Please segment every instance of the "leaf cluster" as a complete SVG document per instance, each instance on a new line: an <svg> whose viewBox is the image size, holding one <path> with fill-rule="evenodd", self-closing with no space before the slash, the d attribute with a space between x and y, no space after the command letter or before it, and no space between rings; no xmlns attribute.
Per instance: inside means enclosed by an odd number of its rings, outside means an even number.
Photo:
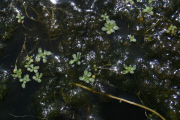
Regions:
<svg viewBox="0 0 180 120"><path fill-rule="evenodd" d="M134 35L130 36L132 35L128 35L128 36L130 40L130 42L136 42L136 38L135 40Z"/></svg>
<svg viewBox="0 0 180 120"><path fill-rule="evenodd" d="M72 55L73 59L74 60L70 60L69 63L69 64L73 64L75 62L79 65L82 63L79 61L81 57L81 53L79 52L77 52L77 55L75 54Z"/></svg>
<svg viewBox="0 0 180 120"><path fill-rule="evenodd" d="M166 33L168 33L172 35L176 35L175 34L177 31L177 27L172 25L172 23L168 29L167 29Z"/></svg>
<svg viewBox="0 0 180 120"><path fill-rule="evenodd" d="M40 47L38 50L38 54L36 56L35 60L36 62L40 62L40 61L42 57L43 63L46 63L47 61L47 57L45 56L48 56L52 54L50 51L48 51L44 50L44 52Z"/></svg>
<svg viewBox="0 0 180 120"><path fill-rule="evenodd" d="M130 3L132 6L134 3L134 1L132 0L126 0L126 3Z"/></svg>
<svg viewBox="0 0 180 120"><path fill-rule="evenodd" d="M104 19L102 20L106 20L106 24L105 22L104 27L100 28L103 30L101 31L107 31L107 34L111 34L112 33L116 31L114 30L119 30L119 28L116 24L114 20L110 20L108 15L106 13L103 15L100 16Z"/></svg>
<svg viewBox="0 0 180 120"><path fill-rule="evenodd" d="M87 71L88 70L85 70L83 76L81 76L80 75L79 80L85 81L87 83L94 82L94 78L90 77L92 76L92 73Z"/></svg>
<svg viewBox="0 0 180 120"><path fill-rule="evenodd" d="M24 77L19 79L20 82L22 82L21 86L23 87L21 88L25 88L26 82L29 82L30 80L29 75L27 73Z"/></svg>
<svg viewBox="0 0 180 120"><path fill-rule="evenodd" d="M21 69L17 69L17 67L15 67L15 69L13 71L14 74L12 76L14 77L21 78L22 72L22 70Z"/></svg>
<svg viewBox="0 0 180 120"><path fill-rule="evenodd" d="M135 69L136 71L136 66L129 66L125 65L124 68L127 70L123 70L123 74L131 73L132 75L134 72Z"/></svg>
<svg viewBox="0 0 180 120"><path fill-rule="evenodd" d="M20 13L18 13L16 17L18 19L18 23L21 23L24 18L23 15L22 17Z"/></svg>
<svg viewBox="0 0 180 120"><path fill-rule="evenodd" d="M152 10L153 10L153 7L146 6L145 10L144 8L143 11L145 13L149 13L147 14L153 15L154 14Z"/></svg>
<svg viewBox="0 0 180 120"><path fill-rule="evenodd" d="M26 56L25 63L24 67L28 70L26 71L33 72L36 74L32 77L35 81L40 82L41 82L41 77L42 79L43 74L38 72L39 68L39 66L34 66L33 62L34 62L33 56ZM26 83L30 81L31 81L28 74L26 74L22 79L21 75L22 77L22 71L21 69L17 69L17 66L16 66L13 72L14 74L11 76L19 78L19 81L23 83L21 84L22 88L25 88ZM35 60L36 62L40 62L41 58L43 59L43 63L46 63L47 61L46 55L47 57L47 55L51 55L52 53L49 51L44 50L44 53L40 47L38 50L38 53L35 58L36 58Z"/></svg>

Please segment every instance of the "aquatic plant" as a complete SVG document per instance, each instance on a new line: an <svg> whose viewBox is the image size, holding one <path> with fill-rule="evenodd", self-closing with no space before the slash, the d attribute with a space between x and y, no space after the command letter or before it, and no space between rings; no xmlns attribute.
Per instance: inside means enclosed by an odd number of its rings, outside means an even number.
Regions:
<svg viewBox="0 0 180 120"><path fill-rule="evenodd" d="M146 6L145 10L144 8L143 11L145 13L149 13L147 14L153 15L154 14L152 10L153 10L153 7Z"/></svg>
<svg viewBox="0 0 180 120"><path fill-rule="evenodd" d="M128 36L130 40L130 42L136 42L136 38L135 40L134 35L130 36L132 35L128 35Z"/></svg>
<svg viewBox="0 0 180 120"><path fill-rule="evenodd" d="M135 69L136 71L136 66L129 66L125 65L124 68L127 70L123 70L123 74L131 73L132 75L134 72Z"/></svg>
<svg viewBox="0 0 180 120"><path fill-rule="evenodd" d="M78 51L76 56L76 54L74 54L71 56L75 59L69 61L69 64L73 64L75 62L79 65L82 63L79 61L81 57L81 53L79 52Z"/></svg>
<svg viewBox="0 0 180 120"><path fill-rule="evenodd" d="M25 60L25 64L24 67L28 70L26 71L33 72L36 74L32 77L35 81L40 82L41 82L41 77L42 79L43 74L38 72L39 68L39 66L34 66L33 61L34 63L33 56L26 56ZM22 88L25 88L26 82L29 82L30 80L29 75L27 74L22 78L21 79L22 71L23 70L19 69L17 71L17 67L15 67L15 69L13 71L14 74L11 76L19 78L19 81L22 82ZM53 54L49 51L44 50L44 53L40 47L38 50L38 54L36 56L36 62L40 62L41 58L43 58L43 63L46 63L47 61L47 60L46 56L51 54Z"/></svg>
<svg viewBox="0 0 180 120"><path fill-rule="evenodd" d="M20 82L22 82L21 86L23 87L21 88L25 88L26 82L29 82L30 81L29 76L27 73L24 77L19 79Z"/></svg>
<svg viewBox="0 0 180 120"><path fill-rule="evenodd" d="M38 50L38 54L36 56L35 61L38 62L42 59L41 58L43 59L43 63L46 63L47 61L47 57L46 56L53 54L49 51L44 50L44 53L40 47Z"/></svg>
<svg viewBox="0 0 180 120"><path fill-rule="evenodd" d="M34 66L34 64L31 64L30 67L27 68L27 71L33 72L37 73L39 68L39 66Z"/></svg>
<svg viewBox="0 0 180 120"><path fill-rule="evenodd" d="M35 76L32 77L34 80L40 83L41 81L42 75L44 74L40 73L40 75L37 71L35 75Z"/></svg>
<svg viewBox="0 0 180 120"><path fill-rule="evenodd" d="M148 0L148 2L149 4L153 2L154 1L156 0Z"/></svg>
<svg viewBox="0 0 180 120"><path fill-rule="evenodd" d="M134 1L132 0L126 0L126 3L130 3L132 6L134 3Z"/></svg>
<svg viewBox="0 0 180 120"><path fill-rule="evenodd" d="M102 31L107 31L107 34L111 34L112 32L116 32L114 31L119 29L119 28L116 24L114 20L106 19L106 23L103 25L106 27L102 27Z"/></svg>
<svg viewBox="0 0 180 120"><path fill-rule="evenodd" d="M109 15L108 17L107 13L103 14L105 15L101 15L101 16L103 19L104 20L109 19Z"/></svg>
<svg viewBox="0 0 180 120"><path fill-rule="evenodd" d="M172 25L172 23L168 29L167 29L166 33L168 33L172 35L176 35L175 34L177 31L177 27Z"/></svg>
<svg viewBox="0 0 180 120"><path fill-rule="evenodd" d="M97 66L95 65L93 65L94 69L94 71L97 71Z"/></svg>
<svg viewBox="0 0 180 120"><path fill-rule="evenodd" d="M20 13L18 13L16 17L17 19L18 17L18 23L21 23L24 18L23 15L22 17Z"/></svg>
<svg viewBox="0 0 180 120"><path fill-rule="evenodd" d="M21 78L22 72L21 68L20 70L19 68L18 71L16 66L15 69L13 71L14 74L11 76Z"/></svg>
<svg viewBox="0 0 180 120"><path fill-rule="evenodd" d="M87 83L94 82L94 78L91 78L92 73L87 71L88 70L85 70L83 76L81 76L80 75L79 80L85 81Z"/></svg>
<svg viewBox="0 0 180 120"><path fill-rule="evenodd" d="M28 57L30 56L26 56L26 61L27 61L25 65L24 66L25 68L29 68L31 66L31 62L32 64L34 60L33 59L32 60L33 56Z"/></svg>

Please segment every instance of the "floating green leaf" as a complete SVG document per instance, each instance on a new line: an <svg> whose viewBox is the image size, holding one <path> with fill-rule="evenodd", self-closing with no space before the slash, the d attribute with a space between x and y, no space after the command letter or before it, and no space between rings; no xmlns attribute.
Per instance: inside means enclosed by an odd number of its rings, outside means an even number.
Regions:
<svg viewBox="0 0 180 120"><path fill-rule="evenodd" d="M153 15L154 14L152 10L153 10L153 7L146 6L145 10L144 8L143 11L145 13L149 13L147 14Z"/></svg>
<svg viewBox="0 0 180 120"><path fill-rule="evenodd" d="M127 70L123 70L123 74L131 73L132 75L134 72L135 69L136 71L136 66L129 66L125 65L124 68Z"/></svg>
<svg viewBox="0 0 180 120"><path fill-rule="evenodd" d="M91 77L92 73L87 71L88 70L85 70L83 76L81 76L80 75L79 80L85 81L87 83L94 82L94 78Z"/></svg>
<svg viewBox="0 0 180 120"><path fill-rule="evenodd" d="M81 53L79 52L76 53L78 54L74 54L71 56L75 59L69 61L69 64L73 64L75 62L79 65L82 63L79 61L81 57Z"/></svg>
<svg viewBox="0 0 180 120"><path fill-rule="evenodd" d="M135 40L134 35L130 36L132 35L128 35L128 36L130 40L130 42L136 42L136 38Z"/></svg>
<svg viewBox="0 0 180 120"><path fill-rule="evenodd" d="M168 33L172 35L176 35L175 34L177 31L177 27L172 25L172 23L168 29L167 29L166 33Z"/></svg>
<svg viewBox="0 0 180 120"><path fill-rule="evenodd" d="M18 17L18 23L21 23L24 18L23 15L22 17L20 13L18 13L16 17L17 19Z"/></svg>
<svg viewBox="0 0 180 120"><path fill-rule="evenodd" d="M116 31L114 30L119 30L119 28L116 24L114 20L106 19L106 24L105 22L104 27L100 28L103 30L101 31L107 31L107 34L111 34L112 33Z"/></svg>

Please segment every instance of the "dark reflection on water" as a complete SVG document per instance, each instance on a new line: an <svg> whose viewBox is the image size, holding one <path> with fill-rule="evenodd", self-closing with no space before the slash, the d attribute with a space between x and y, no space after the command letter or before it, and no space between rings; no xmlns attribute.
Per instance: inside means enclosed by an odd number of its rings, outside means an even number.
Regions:
<svg viewBox="0 0 180 120"><path fill-rule="evenodd" d="M175 35L170 35L165 32L171 23L176 26L180 26L180 15L178 7L178 1L162 0L157 1L150 4L143 0L136 2L132 5L119 0L81 0L77 1L69 0L36 0L18 0L13 0L9 1L3 0L0 5L0 112L0 119L5 120L14 120L18 119L31 120L40 120L44 119L53 120L82 120L86 119L95 120L123 119L130 120L143 120L147 118L145 112L149 116L151 113L137 107L99 95L75 86L73 83L78 83L104 93L110 94L142 104L155 110L167 119L174 120L180 119L180 109L179 105L180 97L180 31L178 27ZM24 71L24 58L28 55L36 56L38 47L52 52L52 55L47 58L48 62L45 64L39 63L40 70L43 74L42 82L38 83L33 80L26 84L26 88L22 89L19 81L11 77L15 64ZM119 26L119 30L109 35L101 30L105 22L100 18L103 13L109 14L111 20L115 20L117 25ZM85 69L87 69L96 75L95 82L90 84L84 82L79 80L79 76L82 76ZM74 64L69 66L69 62L72 58L72 55L78 52L82 52L81 65ZM135 74L121 74L124 69L124 65L128 65L136 66ZM153 6L154 15L149 15L142 12L146 5ZM17 23L16 17L18 12L24 17L24 23ZM135 35L136 42L130 42L128 35ZM94 71L93 67L94 63L98 68L98 72ZM160 118L152 115L153 120ZM31 76L34 74L26 72Z"/></svg>

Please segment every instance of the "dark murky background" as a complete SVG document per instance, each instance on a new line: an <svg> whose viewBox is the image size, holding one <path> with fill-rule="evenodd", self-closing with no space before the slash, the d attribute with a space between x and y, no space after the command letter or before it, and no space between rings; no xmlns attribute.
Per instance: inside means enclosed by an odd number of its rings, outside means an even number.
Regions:
<svg viewBox="0 0 180 120"><path fill-rule="evenodd" d="M54 1L46 0L1 0L0 3L0 112L0 120L41 120L45 119L50 120L111 120L142 120L149 119L145 116L152 116L150 120L160 120L157 116L151 115L151 113L135 106L105 97L91 92L76 86L72 83L78 83L98 91L127 99L142 104L155 110L168 120L180 120L180 28L180 0L155 0L155 2L148 4L147 0L141 0L141 2L134 1L134 5L126 4L124 0L58 0ZM15 64L24 71L24 58L28 55L33 56L37 53L38 47L52 52L52 56L48 56L48 62L45 64L39 63L40 70L43 74L42 82L38 83L34 81L28 82L25 89L21 88L21 84L18 79L13 78L12 75ZM111 20L115 20L119 30L109 35L101 30L105 23L100 16L106 12ZM86 68L96 75L95 82L90 84L84 82L79 80L79 76L81 76ZM69 61L72 59L72 55L78 52L82 52L81 64L79 67L77 64L69 65ZM135 65L136 69L134 74L121 74L124 69L123 65ZM171 35L166 33L167 28L172 24L178 27L177 31L175 35ZM153 6L154 15L149 15L142 12L146 5ZM16 18L18 11L24 18L24 23L18 23ZM136 42L130 42L128 35L135 35ZM99 69L96 73L93 68L94 63Z"/></svg>

